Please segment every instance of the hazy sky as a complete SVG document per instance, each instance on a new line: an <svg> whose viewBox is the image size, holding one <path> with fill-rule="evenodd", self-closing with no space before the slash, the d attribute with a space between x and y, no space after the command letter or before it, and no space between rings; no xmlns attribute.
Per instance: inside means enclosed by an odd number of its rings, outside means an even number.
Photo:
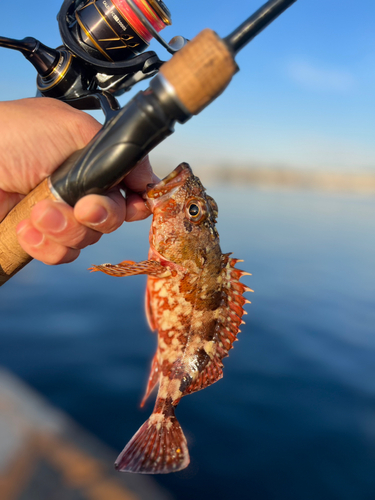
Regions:
<svg viewBox="0 0 375 500"><path fill-rule="evenodd" d="M155 164L165 161L172 164L187 160L196 168L205 164L268 164L272 165L352 170L375 169L375 28L375 0L298 0L293 6L263 32L238 55L237 60L240 70L227 90L208 108L185 125L177 125L175 134L152 154ZM204 27L210 27L224 37L263 3L257 0L222 2L215 0L165 0L172 14L173 25L161 33L167 40L179 34L191 39ZM48 45L57 46L60 42L56 16L61 4L57 0L19 1L14 4L14 13L4 12L0 20L0 34L16 38L35 36ZM33 96L35 89L35 74L31 65L18 53L0 49L1 76L0 81L1 98L5 100ZM152 49L156 50L162 59L170 56L157 44L153 44ZM122 98L120 102L124 103L134 92Z"/></svg>

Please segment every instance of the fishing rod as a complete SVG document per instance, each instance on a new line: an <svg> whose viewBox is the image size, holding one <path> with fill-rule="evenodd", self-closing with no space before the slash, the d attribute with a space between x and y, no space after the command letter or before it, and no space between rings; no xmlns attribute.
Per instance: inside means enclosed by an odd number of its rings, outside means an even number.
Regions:
<svg viewBox="0 0 375 500"><path fill-rule="evenodd" d="M174 37L168 45L158 33L171 22L169 11L161 0L92 0L88 1L65 0L58 16L59 27L64 46L53 50L30 36L20 41L0 37L0 46L20 51L38 70L37 84L39 95L57 98L79 109L102 109L106 117L105 125L85 148L75 152L48 178L43 181L18 204L12 210L0 224L0 287L33 259L18 244L15 228L20 221L29 217L32 208L37 202L47 198L66 202L72 206L86 194L102 194L122 180L142 158L173 132L176 121L183 124L206 107L225 90L238 68L234 58L251 40L297 0L270 0L222 40L213 30L205 29L189 42L183 37ZM147 90L139 92L121 109L116 98L138 82L155 74ZM143 52L152 38L156 39L174 55L165 63L153 52Z"/></svg>

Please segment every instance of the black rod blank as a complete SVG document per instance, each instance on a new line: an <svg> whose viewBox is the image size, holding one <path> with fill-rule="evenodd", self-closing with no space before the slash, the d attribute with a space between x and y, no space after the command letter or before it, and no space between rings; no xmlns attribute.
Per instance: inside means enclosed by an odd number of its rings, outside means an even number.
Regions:
<svg viewBox="0 0 375 500"><path fill-rule="evenodd" d="M223 39L235 55L248 43L266 27L288 8L298 0L270 0L259 9L230 34Z"/></svg>

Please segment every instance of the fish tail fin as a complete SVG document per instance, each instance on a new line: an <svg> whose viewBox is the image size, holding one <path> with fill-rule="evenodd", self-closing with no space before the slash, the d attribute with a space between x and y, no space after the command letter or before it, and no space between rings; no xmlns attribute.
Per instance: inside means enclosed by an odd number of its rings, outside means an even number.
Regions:
<svg viewBox="0 0 375 500"><path fill-rule="evenodd" d="M147 474L163 474L178 471L187 467L190 461L186 440L182 430L174 414L174 407L168 408L168 414L162 413L153 413L151 416L141 427L126 446L117 459L115 463L116 469L120 471Z"/></svg>

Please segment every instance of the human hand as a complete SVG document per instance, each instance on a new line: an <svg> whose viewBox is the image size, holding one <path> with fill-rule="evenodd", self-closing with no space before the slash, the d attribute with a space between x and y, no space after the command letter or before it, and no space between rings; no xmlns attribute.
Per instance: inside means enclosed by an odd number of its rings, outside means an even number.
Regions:
<svg viewBox="0 0 375 500"><path fill-rule="evenodd" d="M0 221L27 194L54 171L75 151L84 147L100 129L101 125L92 117L57 100L45 98L34 98L16 101L0 102ZM77 258L81 249L98 241L103 233L113 232L125 221L144 220L150 213L141 197L136 193L144 190L148 184L156 180L147 157L126 177L124 182L112 189L105 195L88 195L77 202L74 208L62 202L50 200L42 200L34 206L29 219L20 222L17 228L18 240L22 248L31 256L47 264L58 264L70 262ZM120 188L126 189L128 193L126 199L121 195Z"/></svg>

